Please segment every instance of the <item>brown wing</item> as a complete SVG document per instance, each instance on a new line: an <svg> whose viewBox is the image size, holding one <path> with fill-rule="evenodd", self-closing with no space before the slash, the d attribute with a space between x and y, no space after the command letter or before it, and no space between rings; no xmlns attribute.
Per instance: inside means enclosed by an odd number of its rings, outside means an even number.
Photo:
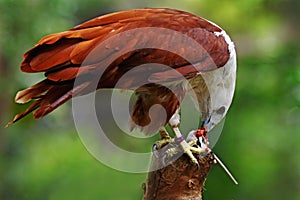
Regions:
<svg viewBox="0 0 300 200"><path fill-rule="evenodd" d="M73 96L90 92L89 88L93 81L99 81L98 88L113 88L118 80L127 72L137 66L149 63L159 63L170 67L159 67L152 65L138 69L135 75L128 76L119 87L128 89L138 86L141 81L146 79L155 82L169 82L180 78L172 69L176 70L185 77L192 77L199 71L212 70L225 64L229 57L228 46L223 37L219 37L213 32L220 32L220 29L207 21L196 16L182 11L167 9L138 9L118 12L98 17L64 32L49 35L41 39L32 49L25 53L21 67L22 71L31 73L44 71L47 79L29 88L19 92L16 97L16 102L25 103L33 99L37 102L28 110L16 116L12 123L20 119L37 108L34 115L37 119L47 114L69 99ZM184 53L189 48L183 45L185 39L174 40L174 34L167 34L169 30L185 35L196 41L203 48L190 50L188 60L177 54L177 51ZM74 79L80 76L86 76L93 77L73 88ZM154 47L171 47L175 52ZM164 31L157 33L157 28ZM149 34L156 37L149 37ZM117 53L121 56L116 57ZM102 74L101 79L98 75Z"/></svg>

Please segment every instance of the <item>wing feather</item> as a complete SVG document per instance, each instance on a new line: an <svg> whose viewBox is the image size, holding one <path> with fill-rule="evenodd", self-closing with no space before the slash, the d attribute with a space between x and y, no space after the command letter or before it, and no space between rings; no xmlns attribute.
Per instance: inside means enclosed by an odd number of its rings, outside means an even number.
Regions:
<svg viewBox="0 0 300 200"><path fill-rule="evenodd" d="M33 99L37 99L41 97L44 94L50 89L51 89L52 85L49 80L46 79L24 90L20 91L17 93L15 98L15 102L22 104L26 103L32 100Z"/></svg>
<svg viewBox="0 0 300 200"><path fill-rule="evenodd" d="M168 66L169 68L149 66L142 69L151 73L146 76L133 75L124 80L124 87L129 88L133 87L143 79L149 80L157 83L167 81L172 81L180 78L179 74L189 78L202 71L213 70L217 67L221 67L229 60L229 54L228 45L223 37L219 37L215 32L220 32L221 29L208 21L186 12L170 9L136 9L134 10L122 11L98 17L84 23L64 32L49 35L41 39L34 47L24 54L24 59L21 65L21 70L28 73L41 72L45 72L47 79L25 90L19 92L16 97L16 102L20 103L24 103L33 99L36 100L27 110L16 116L12 123L18 120L26 115L36 109L34 116L39 118L47 114L65 102L73 96L85 93L87 93L89 84L93 79L88 79L79 86L73 88L74 79L78 76L85 75L90 75L92 76L105 68L104 74L100 81L98 87L113 87L120 77L133 68L140 65L150 63L157 63ZM202 49L191 51L189 56L192 58L192 63L177 55L173 52L165 51L160 49L140 48L149 44L159 44L167 46L170 45L173 36L161 34L154 39L141 32L136 34L129 40L125 40L117 34L127 31L145 27L157 27L174 30L191 38L201 45ZM106 41L115 36L113 40L105 44L104 48L97 51L93 51L98 44ZM175 43L172 47L184 53L187 49L183 48L181 42ZM123 49L125 53L118 58L114 58L115 53L123 52ZM177 76L170 68L178 71ZM89 56L89 62L85 62L86 56ZM211 56L212 60L207 60L207 55ZM135 49L128 52L127 49Z"/></svg>

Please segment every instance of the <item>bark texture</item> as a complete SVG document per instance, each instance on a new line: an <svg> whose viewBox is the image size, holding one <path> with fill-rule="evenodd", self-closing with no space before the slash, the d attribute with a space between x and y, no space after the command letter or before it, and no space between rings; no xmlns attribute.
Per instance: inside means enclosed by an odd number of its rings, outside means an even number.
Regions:
<svg viewBox="0 0 300 200"><path fill-rule="evenodd" d="M184 154L178 159L172 163L165 167L155 171L149 172L148 176L147 181L144 185L144 193L143 200L202 200L202 193L207 175L208 175L210 170L215 163L214 155L210 153L204 157L198 158L198 160L200 167L198 168L191 162L187 155ZM153 156L152 159L152 167L161 166L163 161L161 156L157 157Z"/></svg>

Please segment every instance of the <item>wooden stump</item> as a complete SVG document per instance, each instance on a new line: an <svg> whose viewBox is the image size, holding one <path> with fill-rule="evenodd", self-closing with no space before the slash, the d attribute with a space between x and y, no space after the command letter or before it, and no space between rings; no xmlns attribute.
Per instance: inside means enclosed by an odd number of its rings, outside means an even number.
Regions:
<svg viewBox="0 0 300 200"><path fill-rule="evenodd" d="M152 156L152 168L159 170L149 172L147 180L144 186L144 193L143 200L202 200L202 193L205 181L208 174L213 165L216 163L213 154L210 153L204 157L202 157L197 159L199 163L200 167L199 168L191 162L190 158L185 154L181 155L178 159L173 162L165 167L160 169L160 167L164 161L161 156L158 157Z"/></svg>

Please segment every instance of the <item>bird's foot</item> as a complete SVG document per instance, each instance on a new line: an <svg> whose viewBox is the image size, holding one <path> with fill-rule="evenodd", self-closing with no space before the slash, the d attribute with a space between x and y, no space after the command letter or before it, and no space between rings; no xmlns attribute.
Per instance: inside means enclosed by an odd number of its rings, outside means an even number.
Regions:
<svg viewBox="0 0 300 200"><path fill-rule="evenodd" d="M152 149L153 155L157 158L162 157L162 162L164 166L166 166L166 162L165 159L171 157L168 155L174 155L173 152L174 151L169 149L176 149L172 146L174 145L170 146L170 145L174 143L174 139L169 136L164 136L166 137L162 137L161 140L156 141L153 146ZM160 154L164 152L163 148L167 149L163 155Z"/></svg>
<svg viewBox="0 0 300 200"><path fill-rule="evenodd" d="M167 137L161 138L161 140L156 141L153 146L153 150L156 151L154 150L158 150L162 148L168 144L171 143L175 142L174 141L174 139L168 136Z"/></svg>
<svg viewBox="0 0 300 200"><path fill-rule="evenodd" d="M202 148L197 144L198 140L192 140L188 142L185 142L187 141L183 139L183 136L181 139L180 145L184 152L184 153L188 155L188 156L195 165L199 168L199 164L198 161L194 155L195 154L199 156L203 156L207 155L210 151L210 149L206 148Z"/></svg>
<svg viewBox="0 0 300 200"><path fill-rule="evenodd" d="M199 147L197 143L199 141L195 140L192 140L188 142L182 137L173 139L174 138L166 137L168 138L163 138L155 143L153 147L153 153L156 158L162 157L162 164L165 166L169 164L179 158L182 154L183 153L187 154L191 161L199 168L199 164L197 159L194 154L198 155L199 156L204 156L209 152L207 148L203 148ZM165 149L161 151L160 152L161 149Z"/></svg>

